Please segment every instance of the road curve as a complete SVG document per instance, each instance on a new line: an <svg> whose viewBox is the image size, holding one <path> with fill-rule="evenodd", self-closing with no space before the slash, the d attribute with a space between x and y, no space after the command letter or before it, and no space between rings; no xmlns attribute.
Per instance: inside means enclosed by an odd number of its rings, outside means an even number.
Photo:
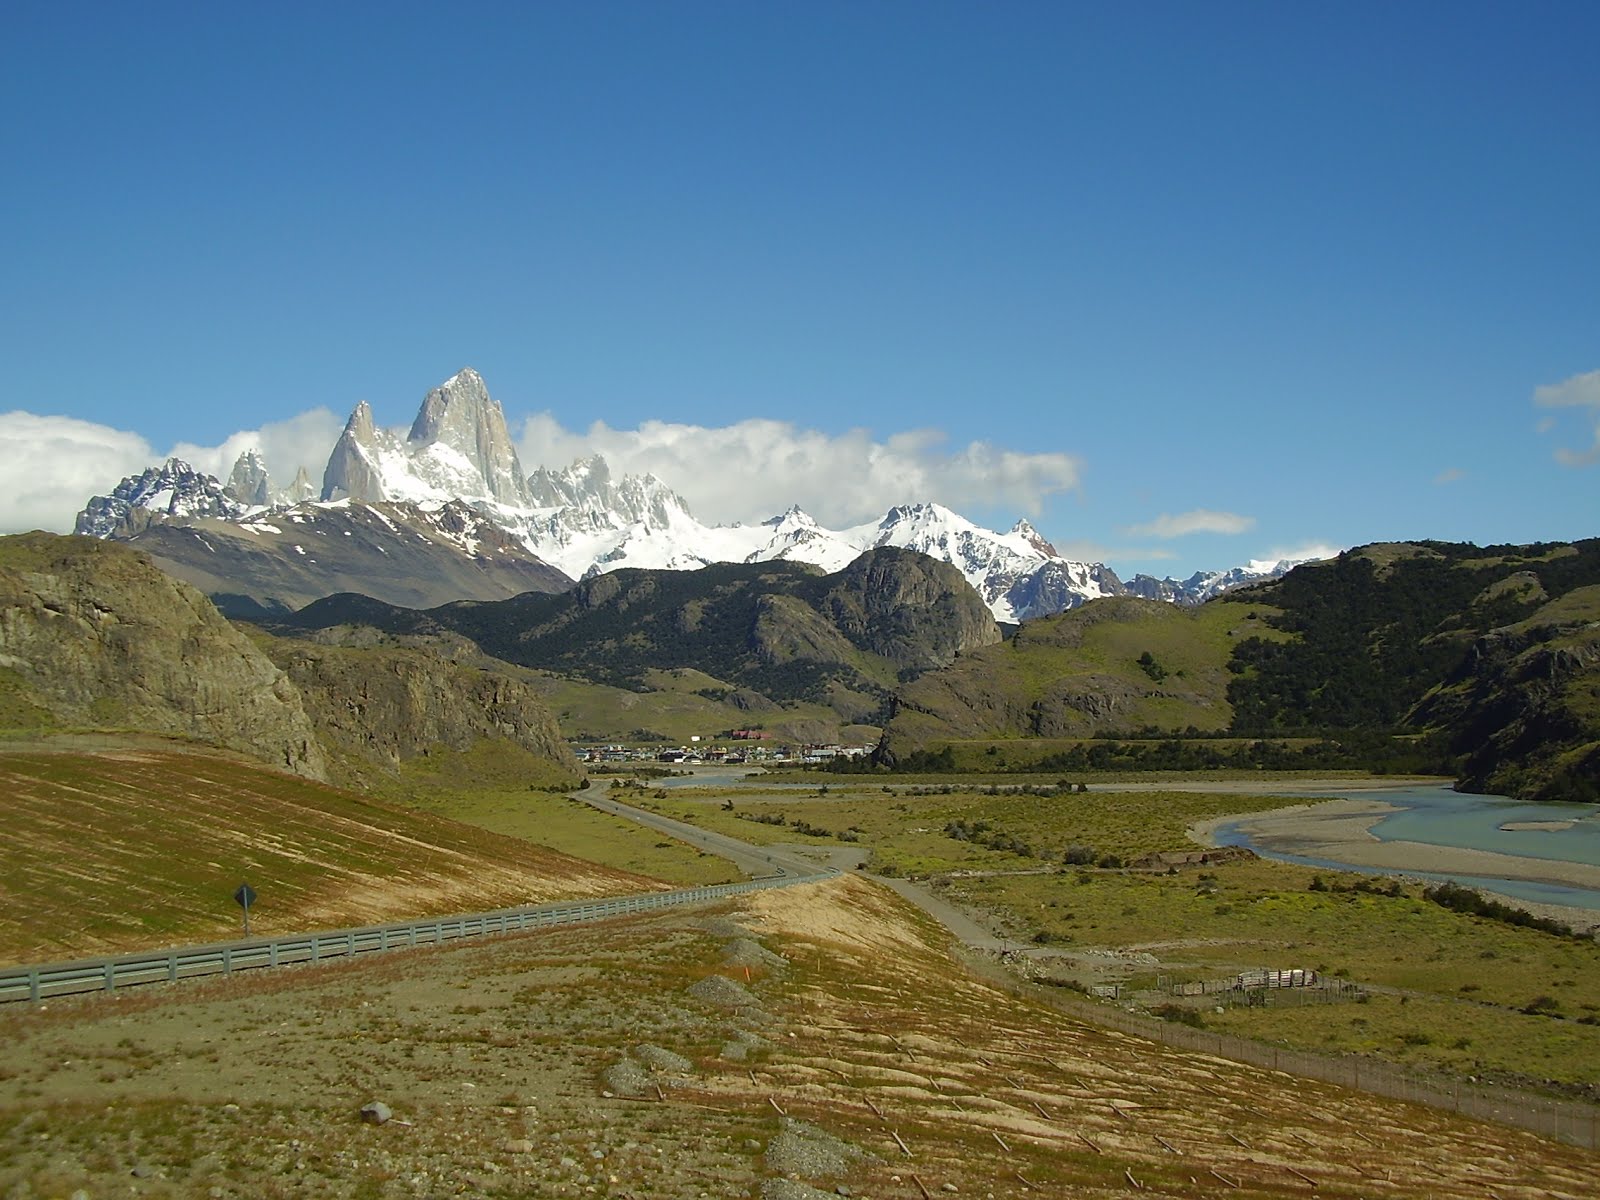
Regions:
<svg viewBox="0 0 1600 1200"><path fill-rule="evenodd" d="M729 860L754 879L775 875L813 875L828 868L787 853L778 848L758 846L616 800L609 793L610 785L607 781L605 794L598 794L594 787L571 793L573 799L582 801L601 811L631 820Z"/></svg>

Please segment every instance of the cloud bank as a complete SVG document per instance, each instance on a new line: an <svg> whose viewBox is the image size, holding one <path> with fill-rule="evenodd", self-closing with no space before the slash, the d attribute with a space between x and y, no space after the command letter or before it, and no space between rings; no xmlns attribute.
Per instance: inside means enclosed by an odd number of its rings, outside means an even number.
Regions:
<svg viewBox="0 0 1600 1200"><path fill-rule="evenodd" d="M582 434L567 430L547 412L525 420L516 447L526 470L542 465L559 468L598 452L604 455L616 475L653 473L683 495L697 516L709 522L760 521L797 503L825 524L837 527L873 520L894 504L931 499L955 509L1004 510L1036 516L1047 496L1077 487L1081 467L1075 456L1059 453L1024 453L977 442L951 449L944 434L929 430L905 432L880 441L863 429L832 435L776 420L751 420L716 428L651 421L634 430L619 430L598 421ZM11 483L0 495L0 533L39 528L67 533L90 495L109 493L122 479L174 456L226 481L239 454L253 448L263 457L275 486L286 486L302 464L316 486L344 421L325 407L233 434L214 447L181 442L162 454L137 434L73 418L17 412L0 414L0 474Z"/></svg>
<svg viewBox="0 0 1600 1200"><path fill-rule="evenodd" d="M15 533L36 529L69 534L75 517L91 494L107 491L128 474L141 471L157 459L148 443L138 435L70 417L37 415L22 410L0 414L0 477L6 481L0 497L0 533Z"/></svg>
<svg viewBox="0 0 1600 1200"><path fill-rule="evenodd" d="M783 421L755 419L717 428L649 421L634 430L619 430L597 421L581 434L566 430L547 412L525 420L516 447L525 468L544 465L558 468L598 451L618 474L654 474L683 495L698 518L714 522L762 520L797 503L824 524L837 527L872 520L894 504L931 499L955 509L1002 509L1036 516L1045 497L1074 488L1080 479L1080 460L1064 453L1020 453L977 441L953 450L942 433L929 430L905 432L879 441L864 429L831 435Z"/></svg>
<svg viewBox="0 0 1600 1200"><path fill-rule="evenodd" d="M92 495L109 493L121 480L175 456L226 481L239 454L252 447L262 455L276 487L290 484L299 465L305 465L314 483L320 487L322 472L343 422L325 407L253 430L237 432L213 448L183 442L162 454L138 434L70 417L43 416L19 410L0 414L0 479L7 481L0 491L0 534L40 529L60 533L71 533L76 515Z"/></svg>
<svg viewBox="0 0 1600 1200"><path fill-rule="evenodd" d="M1575 408L1588 410L1581 416L1592 426L1593 442L1587 449L1581 451L1563 447L1557 448L1553 455L1557 461L1569 467L1590 466L1600 462L1600 369L1571 377L1557 384L1540 386L1535 389L1533 399L1535 404L1548 408ZM1540 422L1540 431L1544 432L1553 425Z"/></svg>

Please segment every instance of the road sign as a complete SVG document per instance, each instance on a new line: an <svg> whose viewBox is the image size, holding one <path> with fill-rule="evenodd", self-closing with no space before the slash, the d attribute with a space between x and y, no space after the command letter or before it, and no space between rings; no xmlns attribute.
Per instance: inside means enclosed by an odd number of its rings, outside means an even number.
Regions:
<svg viewBox="0 0 1600 1200"><path fill-rule="evenodd" d="M250 907L256 899L256 893L246 881L234 892L234 898L243 910L243 934L247 939L250 935Z"/></svg>

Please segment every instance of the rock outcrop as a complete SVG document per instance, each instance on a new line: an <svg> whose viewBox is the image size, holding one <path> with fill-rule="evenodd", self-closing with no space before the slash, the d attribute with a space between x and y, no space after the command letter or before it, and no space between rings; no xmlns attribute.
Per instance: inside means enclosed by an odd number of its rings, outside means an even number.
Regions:
<svg viewBox="0 0 1600 1200"><path fill-rule="evenodd" d="M511 668L482 658L463 638L454 645L376 644L358 630L326 638L324 644L295 640L276 640L266 645L273 658L295 684L344 782L358 782L369 767L389 773L409 761L443 749L466 752L486 740L499 741L554 763L575 778L582 774L552 715L536 691ZM354 644L325 644L340 639Z"/></svg>
<svg viewBox="0 0 1600 1200"><path fill-rule="evenodd" d="M109 495L92 497L75 521L75 534L99 538L128 536L145 527L153 516L158 515L181 519L214 517L228 519L242 515L245 506L230 497L218 480L195 469L183 460L171 458L159 467L151 467L139 475L125 477Z"/></svg>
<svg viewBox="0 0 1600 1200"><path fill-rule="evenodd" d="M295 685L198 591L158 570L146 557L122 545L91 539L28 534L0 539L0 666L15 674L33 702L66 725L174 735L249 754L296 773L325 779L326 761Z"/></svg>

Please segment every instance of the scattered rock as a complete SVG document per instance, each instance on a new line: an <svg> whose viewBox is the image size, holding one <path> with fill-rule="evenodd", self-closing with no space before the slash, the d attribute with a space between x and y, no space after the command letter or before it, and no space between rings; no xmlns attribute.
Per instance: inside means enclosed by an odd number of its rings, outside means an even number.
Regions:
<svg viewBox="0 0 1600 1200"><path fill-rule="evenodd" d="M359 1111L361 1121L381 1126L392 1118L392 1110L385 1103L378 1101L372 1101L362 1107Z"/></svg>
<svg viewBox="0 0 1600 1200"><path fill-rule="evenodd" d="M720 1048L720 1056L727 1061L740 1062L746 1061L751 1052L770 1047L770 1041L748 1031L738 1030L733 1037Z"/></svg>
<svg viewBox="0 0 1600 1200"><path fill-rule="evenodd" d="M524 1154L533 1152L534 1146L530 1140L524 1139L510 1139L504 1143L503 1149L508 1153L517 1154Z"/></svg>
<svg viewBox="0 0 1600 1200"><path fill-rule="evenodd" d="M761 1190L761 1200L829 1200L830 1194L798 1181L780 1178L765 1180Z"/></svg>

